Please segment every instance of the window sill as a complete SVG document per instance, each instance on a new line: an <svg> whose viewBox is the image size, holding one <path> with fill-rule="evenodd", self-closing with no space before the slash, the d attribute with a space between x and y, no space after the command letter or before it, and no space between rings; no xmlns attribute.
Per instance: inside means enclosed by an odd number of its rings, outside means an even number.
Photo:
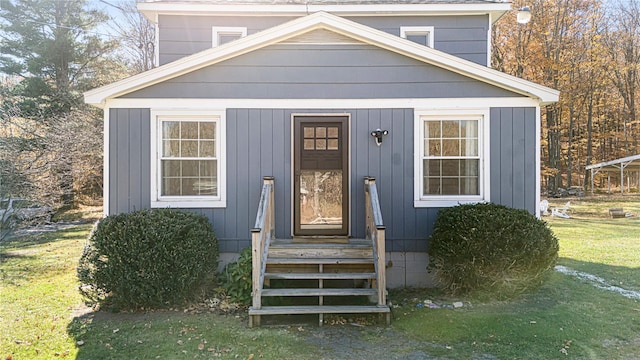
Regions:
<svg viewBox="0 0 640 360"><path fill-rule="evenodd" d="M470 199L441 199L425 200L414 200L414 208L438 208L451 207L464 204L468 204L483 203L488 202L482 198Z"/></svg>
<svg viewBox="0 0 640 360"><path fill-rule="evenodd" d="M189 200L179 199L177 200L159 200L151 201L151 208L226 208L226 200L220 200L199 199Z"/></svg>

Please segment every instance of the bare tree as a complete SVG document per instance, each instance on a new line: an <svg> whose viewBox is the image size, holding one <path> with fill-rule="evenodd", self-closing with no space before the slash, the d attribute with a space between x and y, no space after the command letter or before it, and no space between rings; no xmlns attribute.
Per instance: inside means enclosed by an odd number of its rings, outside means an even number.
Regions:
<svg viewBox="0 0 640 360"><path fill-rule="evenodd" d="M119 50L124 53L129 65L131 73L134 74L149 70L157 66L155 62L155 26L141 13L137 10L135 0L121 1L113 1L101 0L101 2L117 10L119 14L117 19L112 19L110 25L115 32L121 45Z"/></svg>

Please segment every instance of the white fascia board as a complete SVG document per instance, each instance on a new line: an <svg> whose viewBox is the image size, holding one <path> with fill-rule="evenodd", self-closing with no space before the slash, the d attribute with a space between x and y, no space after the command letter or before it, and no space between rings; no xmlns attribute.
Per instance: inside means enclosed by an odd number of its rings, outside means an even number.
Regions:
<svg viewBox="0 0 640 360"><path fill-rule="evenodd" d="M445 4L356 4L352 5L302 4L261 5L257 4L231 4L227 5L215 4L178 2L174 3L162 2L141 2L137 4L139 11L152 21L156 19L157 14L167 15L223 16L304 16L317 12L326 12L341 16L421 16L470 15L484 15L491 14L493 18L497 19L511 9L511 3Z"/></svg>
<svg viewBox="0 0 640 360"><path fill-rule="evenodd" d="M399 108L439 109L454 110L487 107L539 107L539 101L525 97L496 97L494 98L415 98L359 99L218 99L204 98L200 99L168 98L124 98L108 99L105 105L110 108L142 108L186 110L235 108L254 109L279 109L283 108L302 109L346 109L369 108L376 109Z"/></svg>
<svg viewBox="0 0 640 360"><path fill-rule="evenodd" d="M326 29L345 36L416 59L507 90L536 99L543 105L559 101L559 91L527 81L416 43L325 12L318 12L214 48L209 49L126 79L84 93L86 103L102 107L106 99L116 97L199 69L317 29Z"/></svg>

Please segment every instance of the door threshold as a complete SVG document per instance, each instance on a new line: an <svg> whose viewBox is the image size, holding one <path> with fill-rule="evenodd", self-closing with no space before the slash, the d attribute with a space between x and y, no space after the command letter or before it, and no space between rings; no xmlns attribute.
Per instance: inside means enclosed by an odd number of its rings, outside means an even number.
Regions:
<svg viewBox="0 0 640 360"><path fill-rule="evenodd" d="M321 236L294 236L292 240L293 243L324 243L345 244L349 243L349 236L339 236L323 235Z"/></svg>

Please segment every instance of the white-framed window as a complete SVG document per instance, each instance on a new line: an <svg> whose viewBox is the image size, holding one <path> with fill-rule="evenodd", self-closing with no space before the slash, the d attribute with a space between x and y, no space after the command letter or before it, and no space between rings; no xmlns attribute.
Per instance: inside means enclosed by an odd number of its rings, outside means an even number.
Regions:
<svg viewBox="0 0 640 360"><path fill-rule="evenodd" d="M225 136L225 111L193 111L151 110L151 207L212 208L226 206Z"/></svg>
<svg viewBox="0 0 640 360"><path fill-rule="evenodd" d="M434 26L402 26L400 29L400 35L401 37L425 46L432 47L434 46Z"/></svg>
<svg viewBox="0 0 640 360"><path fill-rule="evenodd" d="M414 206L419 207L437 207L452 206L462 203L489 201L489 109L469 110L416 111L415 116L415 187Z"/></svg>
<svg viewBox="0 0 640 360"><path fill-rule="evenodd" d="M212 46L216 47L241 38L247 35L247 27L212 27Z"/></svg>

